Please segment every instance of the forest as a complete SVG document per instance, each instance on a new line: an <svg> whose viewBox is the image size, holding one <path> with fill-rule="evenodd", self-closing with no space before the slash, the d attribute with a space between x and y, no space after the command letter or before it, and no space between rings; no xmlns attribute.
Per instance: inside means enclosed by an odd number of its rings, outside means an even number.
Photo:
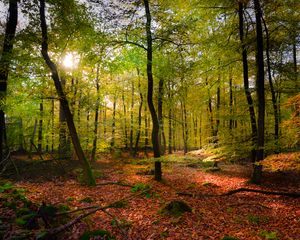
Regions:
<svg viewBox="0 0 300 240"><path fill-rule="evenodd" d="M0 239L126 239L130 240L141 239L258 240L269 239L300 240L300 110L300 0L24 0L0 0Z"/></svg>

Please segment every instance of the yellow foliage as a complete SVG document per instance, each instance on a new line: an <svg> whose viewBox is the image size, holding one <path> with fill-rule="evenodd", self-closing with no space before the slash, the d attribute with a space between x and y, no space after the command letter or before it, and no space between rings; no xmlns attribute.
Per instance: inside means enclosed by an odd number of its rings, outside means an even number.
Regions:
<svg viewBox="0 0 300 240"><path fill-rule="evenodd" d="M262 165L266 168L272 171L284 171L293 170L300 171L300 152L294 152L290 153L283 153L271 155L266 158L262 161Z"/></svg>

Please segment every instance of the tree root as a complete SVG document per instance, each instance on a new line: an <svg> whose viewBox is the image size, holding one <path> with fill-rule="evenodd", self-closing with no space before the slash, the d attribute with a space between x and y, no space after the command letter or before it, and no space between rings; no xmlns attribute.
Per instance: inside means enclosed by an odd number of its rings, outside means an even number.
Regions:
<svg viewBox="0 0 300 240"><path fill-rule="evenodd" d="M133 187L133 185L127 184L123 182L119 181L117 182L110 182L100 183L96 184L96 186L100 186L111 185L116 185L128 187Z"/></svg>
<svg viewBox="0 0 300 240"><path fill-rule="evenodd" d="M254 189L244 188L237 188L239 189L235 189L222 194L217 195L211 194L195 194L187 192L177 192L178 195L193 197L213 197L228 196L241 192L251 192L263 194L268 195L275 195L291 197L298 198L300 197L300 192L284 192L270 191Z"/></svg>
<svg viewBox="0 0 300 240"><path fill-rule="evenodd" d="M126 197L116 201L112 203L110 203L104 206L92 206L74 210L73 211L69 211L69 213L73 213L79 211L90 210L78 216L69 222L65 224L58 227L46 230L44 237L44 239L52 239L52 237L64 231L80 221L82 219L97 212L98 211L102 211L112 217L113 216L106 211L106 210L110 208L113 208L114 204L123 201L129 200L135 197L142 195L151 190L151 188L134 194L132 194ZM125 236L124 229L120 229L123 235ZM119 227L120 227L118 223L117 225Z"/></svg>
<svg viewBox="0 0 300 240"><path fill-rule="evenodd" d="M250 192L259 193L267 195L277 195L282 196L293 197L297 198L300 197L300 192L284 192L270 191L254 189L242 188L237 188L239 189L232 190L226 193L220 195L223 196L227 196L235 194L241 192Z"/></svg>

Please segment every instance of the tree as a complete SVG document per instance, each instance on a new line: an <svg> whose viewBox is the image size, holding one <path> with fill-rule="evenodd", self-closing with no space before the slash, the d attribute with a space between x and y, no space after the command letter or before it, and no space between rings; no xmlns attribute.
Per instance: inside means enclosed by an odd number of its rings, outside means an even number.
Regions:
<svg viewBox="0 0 300 240"><path fill-rule="evenodd" d="M9 14L6 26L4 40L0 62L0 161L4 160L3 152L4 154L4 148L6 132L5 127L5 103L6 99L7 83L10 65L12 58L12 53L16 31L16 29L18 18L18 0L10 0L9 3L9 11L8 9Z"/></svg>
<svg viewBox="0 0 300 240"><path fill-rule="evenodd" d="M244 28L244 6L243 2L239 1L238 5L239 5L238 11L239 17L239 34L242 50L243 71L244 89L248 105L248 109L250 118L252 134L252 161L254 164L256 157L256 152L255 148L257 139L257 130L255 112L254 105L249 86L249 75L247 47L245 43Z"/></svg>
<svg viewBox="0 0 300 240"><path fill-rule="evenodd" d="M256 160L253 171L252 180L255 183L261 183L262 167L259 162L263 160L264 156L264 148L265 116L265 100L264 77L264 53L263 55L264 49L263 35L262 26L262 15L261 8L259 0L253 0L255 12L256 22L256 65L257 71L256 82L256 86L258 102L258 122L257 143L256 156Z"/></svg>
<svg viewBox="0 0 300 240"><path fill-rule="evenodd" d="M54 82L57 93L64 113L74 147L78 158L83 168L84 174L84 180L86 184L91 185L95 185L96 183L91 169L89 163L85 157L85 156L80 143L69 106L69 104L62 87L60 78L55 64L50 58L48 52L48 37L46 21L45 14L45 0L40 0L40 21L42 33L42 41L41 52L44 59L51 72L51 76Z"/></svg>
<svg viewBox="0 0 300 240"><path fill-rule="evenodd" d="M154 154L155 159L160 157L159 134L159 124L158 119L155 108L154 109L153 98L153 82L152 63L153 59L152 56L153 52L152 47L151 21L151 14L148 0L144 0L144 4L146 16L146 24L145 29L146 27L147 45L147 68L148 86L147 101L152 120L152 142ZM157 180L161 180L161 162L159 161L155 161L155 179Z"/></svg>

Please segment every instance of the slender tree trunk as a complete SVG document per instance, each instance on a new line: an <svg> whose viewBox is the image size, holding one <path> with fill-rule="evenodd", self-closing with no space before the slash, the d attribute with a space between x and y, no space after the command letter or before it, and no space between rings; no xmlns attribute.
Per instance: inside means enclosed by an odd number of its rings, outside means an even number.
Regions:
<svg viewBox="0 0 300 240"><path fill-rule="evenodd" d="M189 135L188 128L187 117L187 113L185 99L183 101L183 121L184 137L184 153L185 155L188 151L188 143Z"/></svg>
<svg viewBox="0 0 300 240"><path fill-rule="evenodd" d="M198 120L197 115L195 118L195 114L193 114L192 121L193 121L194 137L194 147L192 148L197 149L198 145L198 141L197 143L198 137Z"/></svg>
<svg viewBox="0 0 300 240"><path fill-rule="evenodd" d="M89 131L90 122L89 124L90 120L90 111L88 108L87 112L86 125L86 152L88 151L89 141L90 134Z"/></svg>
<svg viewBox="0 0 300 240"><path fill-rule="evenodd" d="M297 94L299 91L298 72L297 55L297 34L294 33L292 37L293 37L293 64L295 79L295 88Z"/></svg>
<svg viewBox="0 0 300 240"><path fill-rule="evenodd" d="M0 161L5 158L4 154L5 138L6 133L5 126L5 113L4 111L5 107L7 87L7 83L11 58L15 36L17 23L18 19L18 0L9 0L9 6L8 13L9 13L6 25L3 47L2 48L2 53L0 61Z"/></svg>
<svg viewBox="0 0 300 240"><path fill-rule="evenodd" d="M32 148L37 146L34 144L35 134L36 136L37 123L38 125L37 119L35 119L34 127L31 137L30 142L29 153L31 156L32 150Z"/></svg>
<svg viewBox="0 0 300 240"><path fill-rule="evenodd" d="M163 92L164 86L164 82L162 78L159 81L158 99L158 103L157 107L159 126L159 139L160 151L161 155L163 155L165 154L166 144L164 130L163 112L163 98L164 90Z"/></svg>
<svg viewBox="0 0 300 240"><path fill-rule="evenodd" d="M42 153L42 149L43 133L43 102L41 102L40 105L40 117L39 124L38 139L38 152L41 153Z"/></svg>
<svg viewBox="0 0 300 240"><path fill-rule="evenodd" d="M233 96L232 81L232 71L230 68L229 83L229 96L230 94L229 98L230 114L229 128L230 132L230 134L233 128Z"/></svg>
<svg viewBox="0 0 300 240"><path fill-rule="evenodd" d="M112 127L112 132L111 145L112 150L115 146L115 136L116 120L116 96L114 96L113 105L113 112Z"/></svg>
<svg viewBox="0 0 300 240"><path fill-rule="evenodd" d="M55 106L54 99L52 99L51 102L51 151L53 154L54 150L54 145L55 131L54 126L55 126L54 122L55 116Z"/></svg>
<svg viewBox="0 0 300 240"><path fill-rule="evenodd" d="M171 87L171 83L169 80L168 85L168 104L169 102L168 108L169 106L168 115L168 154L172 154L173 150L172 141L172 137L173 133L172 128L172 100Z"/></svg>
<svg viewBox="0 0 300 240"><path fill-rule="evenodd" d="M146 157L147 155L147 150L149 143L148 128L149 128L148 123L148 116L147 111L147 107L145 104L144 111L144 116L145 120L144 118L145 130L145 143L144 150Z"/></svg>
<svg viewBox="0 0 300 240"><path fill-rule="evenodd" d="M69 130L74 147L79 160L83 168L84 178L85 183L89 185L95 185L96 183L91 169L89 163L85 157L84 153L81 146L77 133L73 120L68 101L63 90L58 73L56 65L51 60L48 54L48 38L46 21L45 14L45 0L40 0L40 16L42 35L42 45L41 52L44 59L52 74L52 78L54 82L59 99L65 114L66 119Z"/></svg>
<svg viewBox="0 0 300 240"><path fill-rule="evenodd" d="M146 15L146 24L147 46L147 67L148 87L148 91L147 98L149 110L151 114L152 122L152 142L154 154L154 158L160 158L159 134L159 125L157 116L156 111L154 107L153 100L153 85L152 62L152 44L151 21L151 15L149 6L149 2L148 0L144 0L144 3ZM159 181L162 177L161 166L161 162L157 160L156 162L155 160L155 180Z"/></svg>
<svg viewBox="0 0 300 240"><path fill-rule="evenodd" d="M106 103L105 103L103 111L103 115L104 115L103 117L104 121L103 119L104 125L103 131L104 137L105 142L107 138L107 108Z"/></svg>
<svg viewBox="0 0 300 240"><path fill-rule="evenodd" d="M262 16L261 8L259 0L253 0L255 9L256 23L256 34L257 46L256 53L257 75L256 84L258 103L258 126L257 141L256 160L253 171L252 180L253 182L258 184L261 182L262 174L262 167L259 162L263 160L264 156L264 135L265 125L264 127L265 121L265 101L264 78L264 59L263 50L264 52L263 37L262 24L261 20Z"/></svg>
<svg viewBox="0 0 300 240"><path fill-rule="evenodd" d="M140 75L140 71L137 67L138 81L138 87L140 98L140 103L138 113L138 126L136 140L135 145L134 156L136 156L138 152L138 146L140 138L141 129L142 119L142 115L143 99L143 95L141 91Z"/></svg>
<svg viewBox="0 0 300 240"><path fill-rule="evenodd" d="M201 150L202 146L202 114L200 114L199 130L199 147Z"/></svg>
<svg viewBox="0 0 300 240"><path fill-rule="evenodd" d="M134 83L134 79L132 79L131 86L131 103L130 120L130 152L133 156L133 137L134 119L133 115L134 111L134 94L135 88Z"/></svg>
<svg viewBox="0 0 300 240"><path fill-rule="evenodd" d="M208 112L208 116L210 124L211 133L211 137L214 139L210 140L210 142L214 142L215 138L214 140L215 135L214 124L214 120L212 106L212 102L210 94L210 90L208 85L208 81L206 78L206 85L208 89L208 109L207 107Z"/></svg>
<svg viewBox="0 0 300 240"><path fill-rule="evenodd" d="M266 47L265 52L266 50L267 64L268 78L270 87L272 103L274 114L274 137L276 146L278 146L279 132L279 124L278 107L275 90L273 84L272 76L271 72L270 53L270 38L268 28L264 19L263 17L262 20L264 25L266 36Z"/></svg>
<svg viewBox="0 0 300 240"><path fill-rule="evenodd" d="M59 116L59 152L60 158L65 158L67 155L67 135L66 128L67 126L66 119L63 108L62 104L60 101ZM63 90L65 88L65 84L66 84L64 77L60 78L60 82Z"/></svg>
<svg viewBox="0 0 300 240"><path fill-rule="evenodd" d="M97 96L95 108L95 112L94 127L94 132L93 145L91 155L91 161L94 162L95 162L96 151L97 149L98 131L99 112L100 100L100 93L99 76L99 63L97 66L96 78L95 82L96 86L96 92Z"/></svg>
<svg viewBox="0 0 300 240"><path fill-rule="evenodd" d="M176 149L176 120L175 122L176 116L174 111L172 114L173 121L172 122L172 142L173 150L175 153Z"/></svg>
<svg viewBox="0 0 300 240"><path fill-rule="evenodd" d="M252 152L252 161L254 164L256 156L256 152L255 148L257 139L257 130L255 112L253 104L253 100L251 94L250 88L249 87L248 66L248 61L247 50L246 45L244 41L244 21L243 19L244 7L242 2L239 2L239 30L240 40L242 48L243 71L244 87L244 91L246 96L250 118L252 133L252 143L253 147ZM237 121L236 124L237 126Z"/></svg>
<svg viewBox="0 0 300 240"><path fill-rule="evenodd" d="M172 144L172 137L173 133L172 128L172 110L170 105L168 115L168 131L169 129L168 138L168 154L172 154L173 149Z"/></svg>
<svg viewBox="0 0 300 240"><path fill-rule="evenodd" d="M124 90L122 93L123 112L124 118L124 140L125 148L128 149L128 140L127 125L127 118L126 116L127 114L125 101Z"/></svg>

